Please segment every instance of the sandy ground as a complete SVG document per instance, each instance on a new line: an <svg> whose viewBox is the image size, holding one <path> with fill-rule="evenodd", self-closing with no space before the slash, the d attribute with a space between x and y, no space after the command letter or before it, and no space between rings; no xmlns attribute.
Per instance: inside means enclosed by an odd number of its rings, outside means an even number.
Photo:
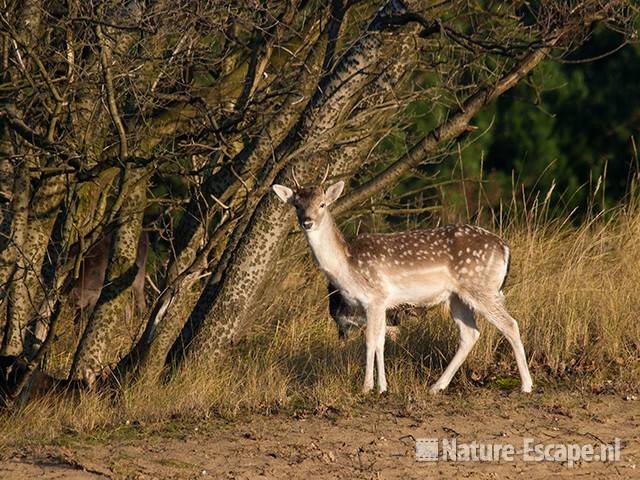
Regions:
<svg viewBox="0 0 640 480"><path fill-rule="evenodd" d="M13 448L0 454L0 479L75 479L130 478L134 479L195 478L249 479L410 478L550 479L561 478L640 478L640 401L617 395L592 396L539 394L528 397L497 392L470 393L437 397L430 405L401 412L386 398L373 398L347 414L330 409L312 414L257 415L231 422L216 419L195 425L174 424L158 428L132 423L98 437L64 438L55 444ZM474 441L495 444L513 444L517 451L512 462L416 461L415 438L456 439L457 445ZM545 445L567 443L598 445L621 439L620 461L579 462L570 468L566 462L525 462L522 458L523 439L528 437Z"/></svg>

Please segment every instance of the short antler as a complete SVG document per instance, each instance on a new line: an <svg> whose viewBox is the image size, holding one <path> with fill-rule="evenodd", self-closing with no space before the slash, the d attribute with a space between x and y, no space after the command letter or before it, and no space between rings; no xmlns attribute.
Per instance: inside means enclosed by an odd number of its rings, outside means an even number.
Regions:
<svg viewBox="0 0 640 480"><path fill-rule="evenodd" d="M300 189L301 187L301 186L296 177L295 172L295 168L296 167L292 166L292 177L295 184L296 189Z"/></svg>
<svg viewBox="0 0 640 480"><path fill-rule="evenodd" d="M324 184L328 176L329 172L329 165L327 165L326 170L322 179L320 183L322 185Z"/></svg>

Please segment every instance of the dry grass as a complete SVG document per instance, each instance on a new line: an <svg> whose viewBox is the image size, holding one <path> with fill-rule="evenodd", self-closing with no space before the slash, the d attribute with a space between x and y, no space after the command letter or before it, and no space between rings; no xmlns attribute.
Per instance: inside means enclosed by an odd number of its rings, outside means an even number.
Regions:
<svg viewBox="0 0 640 480"><path fill-rule="evenodd" d="M363 341L359 336L341 345L327 311L324 281L311 265L305 252L301 252L272 304L263 307L251 336L239 344L231 356L214 364L189 365L166 384L126 386L113 398L87 392L78 399L41 399L10 416L0 417L0 445L17 441L48 441L66 433L74 434L121 428L130 420L162 425L175 418L235 417L245 412L322 411L331 408L346 412L365 401L359 393L363 374ZM565 385L597 392L614 389L637 392L640 376L640 295L640 264L636 253L640 240L640 204L634 200L625 205L598 215L578 227L566 221L544 219L545 208L524 212L501 228L512 249L512 267L506 290L508 308L519 321L534 380L539 385ZM428 403L427 385L435 379L457 347L457 333L443 308L405 315L399 340L388 343L387 366L391 400L411 411ZM510 348L494 328L481 321L482 337L449 389L456 392L482 388L517 388L515 363Z"/></svg>

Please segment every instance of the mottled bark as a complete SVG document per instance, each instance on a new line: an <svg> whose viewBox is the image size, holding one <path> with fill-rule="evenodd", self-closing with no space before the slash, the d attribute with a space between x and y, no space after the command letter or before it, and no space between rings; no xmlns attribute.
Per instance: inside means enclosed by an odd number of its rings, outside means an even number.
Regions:
<svg viewBox="0 0 640 480"><path fill-rule="evenodd" d="M27 260L21 257L25 251L32 253L33 245L25 245L26 234L28 230L29 176L27 161L30 155L21 160L20 165L16 168L17 161L11 158L15 152L8 121L0 118L0 205L2 205L2 228L0 242L0 304L2 308L3 329L4 335L1 339L0 355L14 355L21 352L26 322L22 310L28 311L25 289L14 289L14 284L25 282ZM17 11L11 12L15 17L13 35L27 48L36 43L42 18L42 0L26 0L19 5ZM16 40L5 33L2 37L2 70L0 77L3 82L10 83L13 79L10 68L10 58L17 48ZM0 108L15 114L15 97L10 93L0 95Z"/></svg>
<svg viewBox="0 0 640 480"><path fill-rule="evenodd" d="M58 176L46 179L32 198L30 207L28 223L28 233L25 237L16 260L16 273L9 292L8 323L7 334L3 344L2 353L6 355L17 350L22 351L27 326L38 310L41 301L46 292L43 291L40 275L53 226L57 216L66 188L64 177Z"/></svg>
<svg viewBox="0 0 640 480"><path fill-rule="evenodd" d="M12 146L8 136L8 129L3 127L0 122L0 129L3 129L7 135L6 137L2 136L4 132L0 131L0 162L4 162L2 172L0 172L1 191L0 206L0 303L5 298L7 289L7 280L9 276L9 271L13 268L15 256L14 253L8 250L12 247L11 235L12 237L12 224L14 213L17 210L13 204L13 195L15 191L24 193L24 189L20 189L16 190L16 178L23 178L23 184L28 172L25 163L22 161L23 167L21 171L14 171L14 165L10 158L13 152Z"/></svg>
<svg viewBox="0 0 640 480"><path fill-rule="evenodd" d="M89 65L81 70L75 55L83 53L75 50L78 46L71 30L67 32L67 56L69 64L69 82L74 87L75 101L70 103L70 117L75 133L74 137L78 140L77 150L87 155L90 162L99 162L104 155L103 150L108 137L106 130L109 124L109 115L104 103L96 100L101 97L104 84L99 79L104 76L101 67L100 57L103 52L97 53L98 49L90 53L91 57L84 61ZM111 67L127 74L132 69L133 65L123 64L120 60L126 60L128 52L140 38L140 33L133 30L112 29L105 27L108 39L106 46L109 50L109 55L113 52L116 60L110 59ZM130 2L120 10L121 16L112 20L116 22L126 22L132 24L136 24L142 19L145 12L141 2ZM77 16L80 8L79 0L71 0L68 5L68 15L72 17ZM156 2L156 7L160 8L165 2Z"/></svg>
<svg viewBox="0 0 640 480"><path fill-rule="evenodd" d="M12 159L14 152L13 144L11 138L11 130L4 119L0 119L0 208L3 213L7 211L6 206L10 203L12 196L12 190L14 174L14 163ZM6 109L11 107L12 100L10 95L0 95L0 108ZM6 73L1 75L0 80L4 83L10 81L10 76ZM4 238L0 237L0 253L6 243ZM4 49L8 49L8 40L5 36L3 43ZM5 232L0 231L0 236ZM6 66L3 67L6 71Z"/></svg>
<svg viewBox="0 0 640 480"><path fill-rule="evenodd" d="M59 175L45 178L31 200L31 208L29 222L29 236L21 247L22 265L18 262L18 267L23 273L21 281L12 283L11 302L9 306L11 319L10 338L5 339L5 344L15 344L18 340L16 332L21 332L19 336L24 337L27 326L39 331L43 339L46 330L41 322L36 325L30 325L31 320L40 312L41 305L47 301L41 279L41 273L51 234L60 206L69 183L73 181L73 174L67 177ZM72 123L78 130L76 138L83 139L78 146L82 149L83 142L91 143L91 148L86 150L90 158L95 158L101 148L101 143L95 140L107 124L100 118L101 102L96 102L99 90L99 83L83 82L76 94L70 110ZM18 48L23 47L28 55L23 52L22 56L33 63L39 61L33 52L35 46L36 32L44 10L41 2L25 2L23 17L28 19L19 23L14 35L18 40ZM68 32L67 39L68 82L72 86L78 75L75 64L74 41L72 35ZM62 151L54 141L60 113L56 108L48 127L47 137L42 140ZM132 33L120 33L118 47L127 50L136 36ZM96 73L96 63L82 73L89 78ZM62 99L55 87L50 87L58 107ZM77 2L69 2L69 15L77 14ZM31 167L39 166L37 156ZM127 9L133 15L135 9ZM59 280L63 280L64 276L59 275ZM85 233L73 231L67 233ZM72 238L60 240L72 241ZM81 227L76 223L74 227Z"/></svg>
<svg viewBox="0 0 640 480"><path fill-rule="evenodd" d="M193 262L196 251L203 244L206 219L202 215L211 214L218 205L207 197L214 197L223 202L236 203L233 199L243 187L236 174L247 180L249 186L253 184L254 175L272 158L273 153L293 126L313 94L321 72L320 63L326 42L326 35L322 34L313 43L294 83L294 87L286 96L278 110L267 122L260 134L236 155L230 164L224 166L217 172L207 178L203 187L204 195L192 198L178 228L176 238L176 257L169 268L168 281L170 281Z"/></svg>
<svg viewBox="0 0 640 480"><path fill-rule="evenodd" d="M3 319L1 333L3 333L0 355L17 355L22 352L24 335L24 323L20 323L22 317L16 315L15 288L17 284L24 282L25 270L24 258L21 253L28 231L28 223L30 188L28 168L24 160L18 167L14 184L11 207L11 232L7 236L7 245L0 258L0 304L4 310L0 315Z"/></svg>
<svg viewBox="0 0 640 480"><path fill-rule="evenodd" d="M97 378L104 368L111 366L117 361L112 343L114 330L119 322L123 322L126 316L132 314L134 301L132 287L137 271L136 261L138 240L141 232L143 214L146 203L146 194L148 175L143 169L125 171L122 188L127 194L127 200L123 204L118 216L119 226L116 230L106 277L106 284L101 293L97 304L90 318L75 355L70 375L71 379L82 378L90 385Z"/></svg>
<svg viewBox="0 0 640 480"><path fill-rule="evenodd" d="M138 376L147 380L155 381L164 367L168 352L178 336L201 294L204 285L198 282L200 268L196 272L175 281L167 295L166 299L162 299L155 312L153 313L158 322L144 342L134 354L140 357L132 359L132 364L126 366L126 371L132 371L132 365Z"/></svg>

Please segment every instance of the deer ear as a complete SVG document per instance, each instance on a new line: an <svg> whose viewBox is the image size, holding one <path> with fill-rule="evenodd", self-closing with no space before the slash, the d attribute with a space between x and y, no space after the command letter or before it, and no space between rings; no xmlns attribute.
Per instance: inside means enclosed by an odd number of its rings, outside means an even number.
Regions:
<svg viewBox="0 0 640 480"><path fill-rule="evenodd" d="M285 186L277 184L275 184L271 187L276 194L283 202L287 203L291 203L291 199L292 199L294 194L293 190Z"/></svg>
<svg viewBox="0 0 640 480"><path fill-rule="evenodd" d="M345 185L344 181L339 181L327 188L325 195L325 200L328 205L334 202L339 198L343 191Z"/></svg>

